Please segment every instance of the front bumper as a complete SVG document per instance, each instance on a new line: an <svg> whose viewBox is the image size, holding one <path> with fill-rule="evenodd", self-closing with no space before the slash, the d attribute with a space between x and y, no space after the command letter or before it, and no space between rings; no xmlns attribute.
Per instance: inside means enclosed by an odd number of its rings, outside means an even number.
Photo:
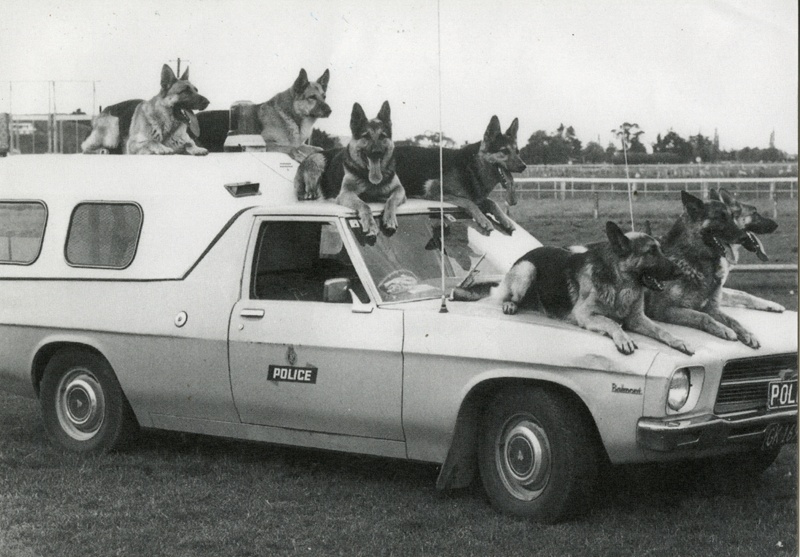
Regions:
<svg viewBox="0 0 800 557"><path fill-rule="evenodd" d="M767 429L771 424L797 424L798 412L796 408L734 419L708 414L685 419L667 418L660 419L650 418L641 418L637 425L637 443L643 449L661 452L698 452L706 449L721 448L734 445L744 445L757 448L764 443Z"/></svg>

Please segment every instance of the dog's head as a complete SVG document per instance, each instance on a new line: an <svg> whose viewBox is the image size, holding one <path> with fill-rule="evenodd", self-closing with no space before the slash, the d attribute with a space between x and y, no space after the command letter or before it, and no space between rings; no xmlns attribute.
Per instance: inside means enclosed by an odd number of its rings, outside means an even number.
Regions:
<svg viewBox="0 0 800 557"><path fill-rule="evenodd" d="M606 233L613 252L619 259L619 268L621 272L636 276L641 285L655 291L660 291L664 289L663 281L678 279L683 274L678 266L665 256L658 241L650 235L639 232L630 232L626 234L612 221L608 221L606 225Z"/></svg>
<svg viewBox="0 0 800 557"><path fill-rule="evenodd" d="M704 244L718 255L730 257L730 245L739 244L749 251L756 251L756 246L752 244L750 237L745 229L738 226L732 212L726 203L715 198L705 202L683 190L681 196L690 228L700 235Z"/></svg>
<svg viewBox="0 0 800 557"><path fill-rule="evenodd" d="M331 113L331 108L326 102L326 93L330 75L328 69L315 81L309 81L306 71L302 68L299 74L291 88L293 99L293 105L295 113L304 118L327 118Z"/></svg>
<svg viewBox="0 0 800 557"><path fill-rule="evenodd" d="M481 143L479 155L488 162L494 165L498 174L498 180L506 191L506 197L509 205L515 205L517 201L514 179L511 173L524 171L526 166L520 157L517 145L518 119L514 119L508 129L503 134L497 116L492 116Z"/></svg>
<svg viewBox="0 0 800 557"><path fill-rule="evenodd" d="M750 204L742 203L724 188L720 188L719 192L712 187L709 191L710 199L722 201L728 206L737 225L748 233L748 241L742 244L745 249L754 252L763 262L769 259L760 240L756 234L769 234L775 231L779 225L774 221L759 214L756 207Z"/></svg>
<svg viewBox="0 0 800 557"><path fill-rule="evenodd" d="M362 107L356 102L353 107L350 123L352 138L348 148L353 159L362 163L368 170L368 178L370 182L377 185L383 180L383 170L392 158L394 150L394 144L392 138L392 127L389 101L384 102L376 118L372 120L368 119Z"/></svg>
<svg viewBox="0 0 800 557"><path fill-rule="evenodd" d="M160 93L166 105L170 106L176 109L189 110L204 110L209 104L209 100L198 93L198 89L189 80L189 72L188 67L179 80L168 65L165 64L162 68L161 77L161 89Z"/></svg>

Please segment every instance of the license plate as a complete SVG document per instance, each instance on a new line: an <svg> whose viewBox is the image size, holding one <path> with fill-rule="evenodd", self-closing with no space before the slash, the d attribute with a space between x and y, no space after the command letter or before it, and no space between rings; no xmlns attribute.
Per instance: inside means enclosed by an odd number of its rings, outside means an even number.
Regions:
<svg viewBox="0 0 800 557"><path fill-rule="evenodd" d="M768 450L789 443L797 443L797 423L774 423L768 425L765 431L761 449Z"/></svg>
<svg viewBox="0 0 800 557"><path fill-rule="evenodd" d="M769 410L779 409L797 406L797 380L791 380L787 381L774 381L769 383L767 406Z"/></svg>

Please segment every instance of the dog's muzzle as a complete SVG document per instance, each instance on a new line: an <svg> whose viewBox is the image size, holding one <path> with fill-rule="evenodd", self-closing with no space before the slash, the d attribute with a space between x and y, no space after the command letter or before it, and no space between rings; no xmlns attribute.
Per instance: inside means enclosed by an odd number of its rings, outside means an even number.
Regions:
<svg viewBox="0 0 800 557"><path fill-rule="evenodd" d="M765 251L762 243L756 234L749 232L746 232L747 238L741 242L742 247L747 250L756 254L761 261L768 261L769 258Z"/></svg>
<svg viewBox="0 0 800 557"><path fill-rule="evenodd" d="M657 279L652 275L646 272L645 272L640 275L640 281L642 285L651 290L658 292L664 291L664 286L663 282Z"/></svg>

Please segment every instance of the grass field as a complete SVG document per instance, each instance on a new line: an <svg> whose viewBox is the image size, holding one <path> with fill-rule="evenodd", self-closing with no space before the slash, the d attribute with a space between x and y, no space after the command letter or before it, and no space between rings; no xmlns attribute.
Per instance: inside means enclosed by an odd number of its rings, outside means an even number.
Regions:
<svg viewBox="0 0 800 557"><path fill-rule="evenodd" d="M159 432L144 432L132 446L122 452L88 458L62 452L46 441L37 402L0 393L0 557L159 556L190 557L298 555L561 556L750 556L798 554L798 447L785 447L776 463L750 485L727 485L699 470L655 465L617 467L604 474L595 505L584 519L554 526L542 526L500 515L490 508L479 487L443 493L434 489L438 466ZM629 227L627 204L608 204L600 220L593 220L591 203L573 199L565 202L527 200L512 210L516 219L546 244L564 245L602 239L604 221L610 219ZM763 239L774 262L797 263L797 205L782 219L777 233ZM759 273L750 286L793 309L797 309L796 275L766 278ZM636 223L649 219L662 231L680 210L674 202L636 202ZM747 256L743 263L758 262Z"/></svg>

